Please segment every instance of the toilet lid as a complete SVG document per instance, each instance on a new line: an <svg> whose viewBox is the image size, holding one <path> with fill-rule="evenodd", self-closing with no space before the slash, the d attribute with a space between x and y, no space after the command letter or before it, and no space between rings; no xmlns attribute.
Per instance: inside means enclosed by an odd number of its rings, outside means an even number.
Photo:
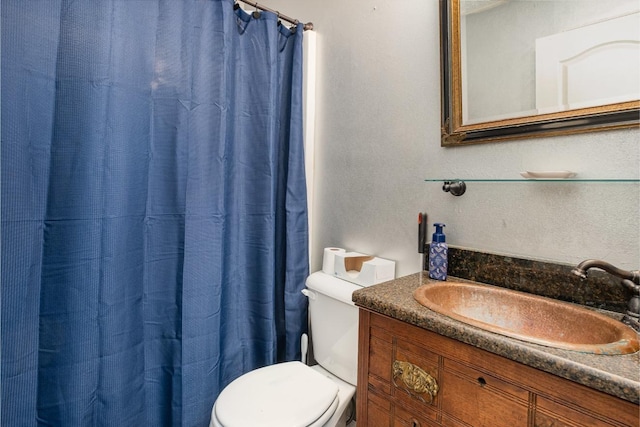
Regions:
<svg viewBox="0 0 640 427"><path fill-rule="evenodd" d="M265 427L306 426L312 423L325 412L337 397L338 387L333 381L300 362L287 362L269 366L252 371L236 379L223 390L216 401L216 417L225 427L244 426Z"/></svg>

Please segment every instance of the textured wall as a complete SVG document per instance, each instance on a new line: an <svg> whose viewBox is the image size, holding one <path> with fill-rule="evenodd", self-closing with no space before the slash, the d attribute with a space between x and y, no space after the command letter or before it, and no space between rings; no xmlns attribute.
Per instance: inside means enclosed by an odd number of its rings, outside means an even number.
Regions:
<svg viewBox="0 0 640 427"><path fill-rule="evenodd" d="M440 92L438 4L437 0L348 0L265 0L265 4L303 21L313 21L318 35L318 78L316 158L316 202L312 270L320 269L323 246L340 246L396 260L398 277L419 270L421 261L417 251L417 213L422 210L429 212L429 222L445 222L449 244L492 252L573 264L587 258L602 258L624 268L640 268L640 188L638 184L495 184L469 183L466 195L457 198L442 192L439 184L422 181L432 177L519 177L518 171L567 169L579 172L581 177L638 177L640 173L640 130L634 129L453 148L440 148Z"/></svg>

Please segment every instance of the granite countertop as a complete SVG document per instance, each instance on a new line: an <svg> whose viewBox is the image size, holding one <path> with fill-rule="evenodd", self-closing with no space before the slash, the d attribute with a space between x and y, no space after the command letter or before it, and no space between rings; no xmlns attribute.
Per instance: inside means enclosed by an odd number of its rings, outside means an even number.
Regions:
<svg viewBox="0 0 640 427"><path fill-rule="evenodd" d="M426 274L417 273L412 275L358 290L353 293L353 301L359 306L443 335L507 358L635 403L640 403L640 352L628 355L603 355L589 354L547 347L522 341L486 331L439 314L419 304L413 297L414 290L423 284L432 282ZM450 278L450 280L469 281Z"/></svg>

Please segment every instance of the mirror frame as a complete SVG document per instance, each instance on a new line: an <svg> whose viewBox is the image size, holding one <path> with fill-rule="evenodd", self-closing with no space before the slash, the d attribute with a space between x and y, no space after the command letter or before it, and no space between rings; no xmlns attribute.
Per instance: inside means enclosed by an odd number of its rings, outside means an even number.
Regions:
<svg viewBox="0 0 640 427"><path fill-rule="evenodd" d="M462 83L460 21L460 0L440 0L441 83L442 87L441 104L442 117L441 146L455 146L529 138L554 136L633 127L640 125L640 100L565 111L484 122L465 125L462 121Z"/></svg>

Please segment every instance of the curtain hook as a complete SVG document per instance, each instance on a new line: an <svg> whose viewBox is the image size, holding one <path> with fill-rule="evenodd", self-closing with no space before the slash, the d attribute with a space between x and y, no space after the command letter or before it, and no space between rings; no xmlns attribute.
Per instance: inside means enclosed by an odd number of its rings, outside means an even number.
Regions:
<svg viewBox="0 0 640 427"><path fill-rule="evenodd" d="M257 2L255 2L253 6L254 6L256 10L252 13L253 18L255 19L259 19L261 15L261 13L259 10L259 6Z"/></svg>
<svg viewBox="0 0 640 427"><path fill-rule="evenodd" d="M235 11L239 9L240 7L239 3L235 2L237 3L234 3L233 10Z"/></svg>

